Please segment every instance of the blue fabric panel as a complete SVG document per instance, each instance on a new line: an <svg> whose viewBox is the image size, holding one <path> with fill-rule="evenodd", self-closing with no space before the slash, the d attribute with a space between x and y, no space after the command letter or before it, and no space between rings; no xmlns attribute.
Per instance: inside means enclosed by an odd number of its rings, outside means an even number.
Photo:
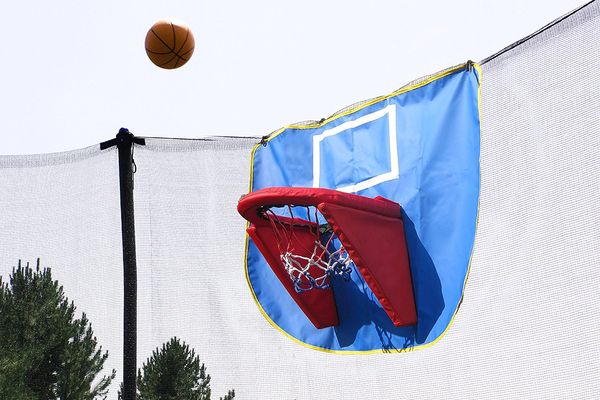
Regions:
<svg viewBox="0 0 600 400"><path fill-rule="evenodd" d="M301 343L324 350L357 352L399 350L426 345L436 340L446 331L461 301L474 241L477 220L480 177L479 155L480 149L480 131L478 101L480 76L477 68L460 68L413 89L386 97L326 122L318 127L289 127L271 137L266 146L257 147L253 156L252 190L275 186L312 187L316 180L321 187L345 190L358 184L357 194L371 197L382 196L400 203L403 211L418 318L417 326L395 328L358 272L354 269L351 282L333 281L340 322L340 326L318 330L314 327L286 292L251 241L247 253L247 272L251 288L264 312L273 324ZM313 162L318 152L318 163Z"/></svg>

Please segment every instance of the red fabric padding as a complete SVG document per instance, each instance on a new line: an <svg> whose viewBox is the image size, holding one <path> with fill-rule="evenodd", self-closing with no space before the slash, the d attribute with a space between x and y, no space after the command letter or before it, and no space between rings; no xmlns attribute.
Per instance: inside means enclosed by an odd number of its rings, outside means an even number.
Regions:
<svg viewBox="0 0 600 400"><path fill-rule="evenodd" d="M400 207L398 204L390 200L380 197L374 199L363 196L342 192L336 190L317 188L271 187L249 193L240 199L238 205L238 212L253 224L266 222L257 212L260 206L287 205L310 205L315 206L320 203L325 203L336 204L349 207L356 209L361 209L372 213L394 217L399 217Z"/></svg>
<svg viewBox="0 0 600 400"><path fill-rule="evenodd" d="M407 248L405 241L403 223L399 216L395 218L375 214L334 204L322 203L317 207L332 226L333 230L340 240L369 287L377 298L395 326L416 325L417 319Z"/></svg>
<svg viewBox="0 0 600 400"><path fill-rule="evenodd" d="M299 293L295 290L293 281L290 278L281 261L276 238L270 225L254 225L247 229L249 235L265 258L271 268L292 298L313 324L315 327L319 329L338 325L338 320L337 309L332 289L315 289ZM310 257L315 241L315 236L306 229L295 229L292 244L295 250L295 254Z"/></svg>
<svg viewBox="0 0 600 400"><path fill-rule="evenodd" d="M415 325L417 318L410 269L400 205L381 196L374 199L329 189L278 187L271 187L244 195L238 204L238 212L252 223L248 233L279 279L295 301L317 328L337 325L338 317L332 289L321 290L315 289L302 293L297 293L289 276L282 265L276 239L269 221L261 216L260 207L289 205L308 206L316 206L329 223L347 251L371 290L377 298L395 326ZM290 222L305 224L305 234L298 234L298 246L294 245L295 251L303 248L313 250L314 236L306 226L312 224L307 221L286 218Z"/></svg>

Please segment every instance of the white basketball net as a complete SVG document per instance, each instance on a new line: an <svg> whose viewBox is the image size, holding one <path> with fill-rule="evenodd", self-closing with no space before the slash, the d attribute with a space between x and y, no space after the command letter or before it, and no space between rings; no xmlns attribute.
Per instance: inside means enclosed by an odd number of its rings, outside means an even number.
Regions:
<svg viewBox="0 0 600 400"><path fill-rule="evenodd" d="M342 244L336 249L333 245L334 233L328 224L319 224L318 211L314 211L314 221L311 217L310 208L306 207L308 219L306 220L295 218L292 210L293 206L287 206L292 222L284 221L270 209L266 209L263 214L271 223L277 242L282 263L294 285L296 292L302 292L314 289L326 289L330 287L330 277L335 276L340 276L346 281L350 279L352 261ZM299 250L293 247L295 233L297 229L309 230L315 237L313 249L302 248L304 254L310 254L310 256L305 256L295 253Z"/></svg>

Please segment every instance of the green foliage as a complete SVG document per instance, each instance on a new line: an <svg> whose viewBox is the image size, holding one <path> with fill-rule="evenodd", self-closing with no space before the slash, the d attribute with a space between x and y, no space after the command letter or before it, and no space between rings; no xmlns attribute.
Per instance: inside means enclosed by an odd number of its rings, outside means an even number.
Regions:
<svg viewBox="0 0 600 400"><path fill-rule="evenodd" d="M235 396L235 391L233 390L229 390L227 395L224 395L226 396L218 398L221 400L233 400Z"/></svg>
<svg viewBox="0 0 600 400"><path fill-rule="evenodd" d="M102 353L102 348L97 349L97 342L85 313L79 320L75 318L75 305L66 298L62 286L52 280L51 269L40 270L39 260L36 269L22 267L20 261L17 268L13 268L9 283L4 283L0 277L0 356L0 399L29 400L86 400L105 399L110 384L116 372L96 380L108 356L108 352Z"/></svg>
<svg viewBox="0 0 600 400"><path fill-rule="evenodd" d="M211 400L210 377L206 371L205 365L200 363L200 359L188 345L174 337L168 342L162 345L162 350L157 348L138 372L138 400ZM231 390L220 400L232 400L235 396L235 392Z"/></svg>
<svg viewBox="0 0 600 400"><path fill-rule="evenodd" d="M0 356L0 399L27 400L36 400L36 397L26 384L27 374L27 367L28 363L26 354L12 354L3 352Z"/></svg>

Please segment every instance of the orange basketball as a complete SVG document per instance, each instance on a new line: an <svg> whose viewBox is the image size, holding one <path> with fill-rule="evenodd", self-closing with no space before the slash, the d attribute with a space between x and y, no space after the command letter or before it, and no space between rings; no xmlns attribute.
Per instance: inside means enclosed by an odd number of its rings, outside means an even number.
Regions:
<svg viewBox="0 0 600 400"><path fill-rule="evenodd" d="M159 67L167 69L174 69L183 66L191 57L193 53L195 44L194 38L190 29L184 24L178 21L165 19L157 21L150 29L146 35L145 44L146 53L152 62Z"/></svg>

